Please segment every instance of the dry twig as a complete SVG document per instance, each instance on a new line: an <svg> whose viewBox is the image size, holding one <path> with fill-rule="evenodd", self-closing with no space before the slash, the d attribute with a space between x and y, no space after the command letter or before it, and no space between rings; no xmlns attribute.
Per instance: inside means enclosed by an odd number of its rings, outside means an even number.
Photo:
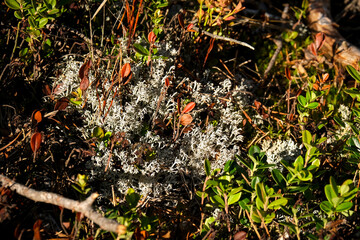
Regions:
<svg viewBox="0 0 360 240"><path fill-rule="evenodd" d="M122 234L126 233L126 227L123 225L117 223L116 221L108 219L104 217L99 213L95 211L91 207L94 201L99 195L96 193L91 194L87 199L81 202L74 200L66 198L58 194L35 190L18 183L0 174L0 181L2 182L2 186L7 187L21 195L34 201L47 203L59 206L74 211L83 213L87 217L95 223L99 225L103 230L114 232L118 234Z"/></svg>

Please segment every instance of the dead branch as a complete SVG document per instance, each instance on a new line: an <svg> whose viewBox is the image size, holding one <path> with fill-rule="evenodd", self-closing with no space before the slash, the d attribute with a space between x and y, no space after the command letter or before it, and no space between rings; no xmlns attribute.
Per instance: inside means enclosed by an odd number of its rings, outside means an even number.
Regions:
<svg viewBox="0 0 360 240"><path fill-rule="evenodd" d="M217 39L225 41L233 42L240 45L252 49L250 50L255 50L255 48L249 44L241 41L236 40L232 38L221 36L214 34L211 33L201 29L195 26L192 26L191 30L192 29L200 33L202 33L215 39Z"/></svg>
<svg viewBox="0 0 360 240"><path fill-rule="evenodd" d="M29 188L10 179L0 174L0 180L4 187L9 187L13 191L15 191L19 194L34 201L47 203L55 205L74 211L83 213L87 217L95 223L99 225L103 230L114 232L118 234L122 234L126 233L126 227L123 225L117 223L116 221L105 218L101 214L97 212L92 209L92 205L94 201L98 196L98 194L94 193L85 200L81 202L66 198L60 195L43 191L39 191Z"/></svg>
<svg viewBox="0 0 360 240"><path fill-rule="evenodd" d="M331 18L330 11L330 0L310 0L308 14L307 18L309 23L309 27L313 30L315 34L319 32L323 32L326 36L324 44L322 48L325 50L325 55L333 59L343 65L351 65L357 69L360 58L360 50L355 46L347 42L345 38L341 36L341 35L334 26L335 25Z"/></svg>

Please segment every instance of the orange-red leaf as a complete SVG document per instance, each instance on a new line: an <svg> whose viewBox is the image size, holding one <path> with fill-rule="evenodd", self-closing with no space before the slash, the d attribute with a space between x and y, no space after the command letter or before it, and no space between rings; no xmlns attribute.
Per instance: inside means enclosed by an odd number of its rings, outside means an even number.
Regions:
<svg viewBox="0 0 360 240"><path fill-rule="evenodd" d="M68 105L69 101L66 97L62 97L64 98L61 98L57 101L55 105L54 110L64 110Z"/></svg>
<svg viewBox="0 0 360 240"><path fill-rule="evenodd" d="M181 14L178 14L178 20L181 27L181 28L185 29L184 25L183 14L179 13Z"/></svg>
<svg viewBox="0 0 360 240"><path fill-rule="evenodd" d="M42 221L43 220L39 219L34 223L33 228L34 233L33 240L41 240L40 228L42 223Z"/></svg>
<svg viewBox="0 0 360 240"><path fill-rule="evenodd" d="M192 29L194 25L195 24L190 23L187 27L187 31L194 32L194 30L192 30Z"/></svg>
<svg viewBox="0 0 360 240"><path fill-rule="evenodd" d="M124 78L128 77L129 76L131 71L131 67L129 63L128 63L124 64L124 65L121 70L121 77Z"/></svg>
<svg viewBox="0 0 360 240"><path fill-rule="evenodd" d="M291 79L291 73L290 69L286 67L285 69L285 73L286 77L290 82Z"/></svg>
<svg viewBox="0 0 360 240"><path fill-rule="evenodd" d="M317 50L321 49L321 48L323 45L325 41L325 34L321 32L320 32L316 34L315 39L315 46Z"/></svg>
<svg viewBox="0 0 360 240"><path fill-rule="evenodd" d="M181 114L180 120L180 124L184 126L185 126L189 125L192 121L193 119L191 115L189 114L183 114L182 116Z"/></svg>
<svg viewBox="0 0 360 240"><path fill-rule="evenodd" d="M35 110L32 115L32 121L36 121L36 123L40 123L42 120L42 115L41 111L37 110Z"/></svg>
<svg viewBox="0 0 360 240"><path fill-rule="evenodd" d="M165 86L168 87L170 86L170 82L169 78L166 78L165 81Z"/></svg>
<svg viewBox="0 0 360 240"><path fill-rule="evenodd" d="M42 142L42 137L41 133L37 132L36 132L32 135L30 143L32 151L35 153L38 152L36 151L40 148L41 140Z"/></svg>
<svg viewBox="0 0 360 240"><path fill-rule="evenodd" d="M325 82L329 77L329 73L326 73L322 75L322 81L320 82Z"/></svg>
<svg viewBox="0 0 360 240"><path fill-rule="evenodd" d="M190 112L195 106L195 102L191 102L189 103L188 103L182 111L181 113L183 114L186 113Z"/></svg>
<svg viewBox="0 0 360 240"><path fill-rule="evenodd" d="M152 30L148 35L148 39L149 43L154 44L156 40L156 36L154 32Z"/></svg>
<svg viewBox="0 0 360 240"><path fill-rule="evenodd" d="M261 102L260 102L256 100L254 100L254 104L256 108L256 110L259 110L261 106Z"/></svg>
<svg viewBox="0 0 360 240"><path fill-rule="evenodd" d="M317 49L314 43L311 43L308 47L310 51L311 51L314 56L317 56Z"/></svg>

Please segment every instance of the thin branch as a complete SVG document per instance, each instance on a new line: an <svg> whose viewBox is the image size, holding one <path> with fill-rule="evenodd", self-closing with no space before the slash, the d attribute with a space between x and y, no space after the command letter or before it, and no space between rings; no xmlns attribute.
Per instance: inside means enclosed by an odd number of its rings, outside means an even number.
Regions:
<svg viewBox="0 0 360 240"><path fill-rule="evenodd" d="M223 40L226 41L233 42L240 45L250 48L251 50L255 50L255 48L247 43L243 42L227 37L225 37L214 34L211 33L198 28L199 27L194 26L193 25L191 29L192 29L200 33L202 33L215 39Z"/></svg>
<svg viewBox="0 0 360 240"><path fill-rule="evenodd" d="M98 193L94 193L85 200L81 202L74 200L66 198L58 194L43 191L39 191L29 188L10 179L0 174L0 180L4 187L9 187L13 191L15 191L19 194L34 201L47 203L59 206L74 211L83 213L87 217L102 228L104 230L114 232L120 235L126 233L126 227L123 225L117 223L116 221L106 218L99 213L95 211L91 207L94 201L98 197Z"/></svg>

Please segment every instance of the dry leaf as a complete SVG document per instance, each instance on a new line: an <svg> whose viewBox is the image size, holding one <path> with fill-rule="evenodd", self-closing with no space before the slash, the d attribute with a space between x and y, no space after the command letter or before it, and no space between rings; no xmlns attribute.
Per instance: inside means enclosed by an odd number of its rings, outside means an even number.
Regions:
<svg viewBox="0 0 360 240"><path fill-rule="evenodd" d="M80 79L83 79L85 76L88 77L89 70L92 64L91 60L88 60L88 61L84 63L81 67L79 71L79 75Z"/></svg>
<svg viewBox="0 0 360 240"><path fill-rule="evenodd" d="M89 81L88 76L83 76L85 77L81 79L83 80L81 80L79 88L83 91L85 91L89 86Z"/></svg>
<svg viewBox="0 0 360 240"><path fill-rule="evenodd" d="M180 124L184 126L185 126L189 125L192 121L193 119L191 115L189 114L183 114L182 116L181 114L180 120Z"/></svg>
<svg viewBox="0 0 360 240"><path fill-rule="evenodd" d="M34 152L32 153L36 153L37 151L40 147L41 141L42 141L42 137L41 133L37 132L36 132L32 135L30 143L32 151Z"/></svg>
<svg viewBox="0 0 360 240"><path fill-rule="evenodd" d="M317 49L314 43L311 43L308 47L308 48L313 55L316 56L317 56Z"/></svg>
<svg viewBox="0 0 360 240"><path fill-rule="evenodd" d="M59 99L58 100L55 105L54 110L63 110L68 106L69 100L65 97Z"/></svg>
<svg viewBox="0 0 360 240"><path fill-rule="evenodd" d="M321 48L323 45L325 41L325 34L321 32L320 32L316 34L315 39L315 46L317 50L321 49Z"/></svg>
<svg viewBox="0 0 360 240"><path fill-rule="evenodd" d="M241 231L237 232L234 236L234 240L245 240L246 238L247 233L244 231Z"/></svg>
<svg viewBox="0 0 360 240"><path fill-rule="evenodd" d="M184 114L182 113L187 113L191 111L195 106L195 102L191 102L187 104L181 113Z"/></svg>

